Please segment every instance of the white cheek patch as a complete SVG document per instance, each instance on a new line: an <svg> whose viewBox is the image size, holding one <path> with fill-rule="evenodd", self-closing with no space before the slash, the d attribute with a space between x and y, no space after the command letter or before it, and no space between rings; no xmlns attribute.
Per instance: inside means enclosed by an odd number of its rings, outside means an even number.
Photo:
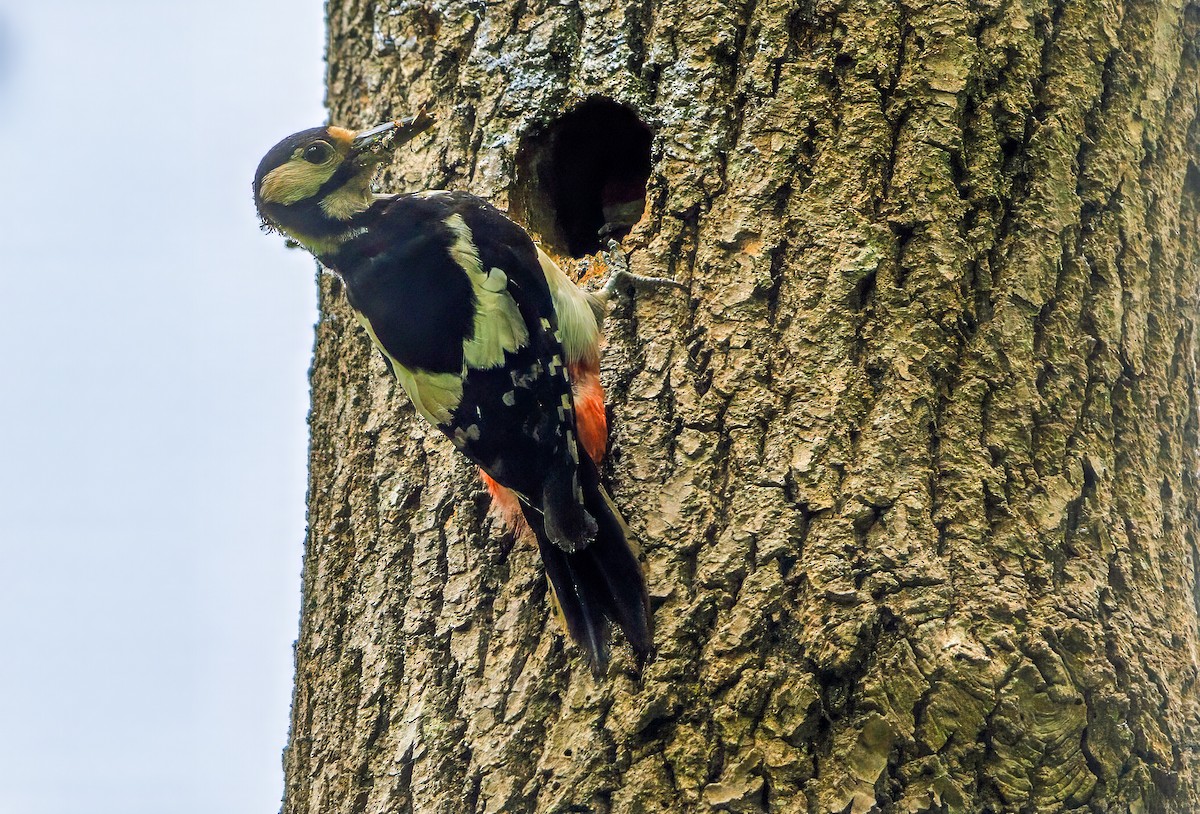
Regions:
<svg viewBox="0 0 1200 814"><path fill-rule="evenodd" d="M300 159L294 158L288 162L270 171L263 179L260 189L262 199L268 202L289 205L313 196L333 174L337 167L336 161L325 165L317 165Z"/></svg>

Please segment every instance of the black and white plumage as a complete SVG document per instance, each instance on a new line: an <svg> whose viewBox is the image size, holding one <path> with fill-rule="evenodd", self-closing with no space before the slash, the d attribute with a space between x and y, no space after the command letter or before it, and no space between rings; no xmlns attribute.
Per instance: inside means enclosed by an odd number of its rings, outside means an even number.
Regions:
<svg viewBox="0 0 1200 814"><path fill-rule="evenodd" d="M597 376L600 301L570 282L522 229L485 201L466 193L441 191L379 196L370 191L371 176L387 153L379 149L380 138L408 139L428 125L420 118L356 133L337 127L314 128L288 137L262 160L254 181L255 202L264 222L300 243L343 280L350 306L419 412L501 488L492 490L503 501L505 490L516 496L522 516L536 537L549 580L570 634L583 647L594 672L602 672L608 660L607 618L620 626L641 660L652 651L650 612L644 580L624 523L600 481L595 437L605 434L602 397ZM582 387L590 387L586 410L576 413Z"/></svg>

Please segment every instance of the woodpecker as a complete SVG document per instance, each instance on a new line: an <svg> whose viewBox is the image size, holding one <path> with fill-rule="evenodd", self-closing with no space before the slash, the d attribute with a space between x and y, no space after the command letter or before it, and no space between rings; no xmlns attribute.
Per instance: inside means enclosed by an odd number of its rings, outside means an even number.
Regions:
<svg viewBox="0 0 1200 814"><path fill-rule="evenodd" d="M646 584L626 525L601 480L599 466L607 446L607 426L598 366L603 299L576 286L520 226L482 199L463 192L434 190L404 194L373 194L371 184L375 172L395 148L432 126L432 119L423 113L356 132L336 126L310 128L283 139L264 156L254 177L254 199L264 227L284 233L342 279L350 307L417 411L478 468L502 516L519 531L524 524L535 536L557 611L597 677L607 671L610 620L620 627L641 664L652 653L652 624Z"/></svg>

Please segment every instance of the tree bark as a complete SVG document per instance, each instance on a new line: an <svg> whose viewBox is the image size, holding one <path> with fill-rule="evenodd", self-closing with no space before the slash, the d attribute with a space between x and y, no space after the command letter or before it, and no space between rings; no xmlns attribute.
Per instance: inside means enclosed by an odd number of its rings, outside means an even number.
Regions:
<svg viewBox="0 0 1200 814"><path fill-rule="evenodd" d="M659 653L639 677L626 647L599 684L553 621L534 544L503 533L471 468L413 410L348 314L336 280L323 276L313 384L309 533L284 812L389 812L1188 812L1200 810L1200 707L1197 702L1198 436L1196 312L1200 294L1200 5L1194 0L898 0L618 0L328 0L330 120L359 127L428 106L439 119L433 134L404 149L384 179L385 189L463 188L522 214L545 204L522 184L522 149L567 111L597 94L631 108L654 131L646 214L625 242L634 272L674 277L688 285L620 299L608 323L603 369L613 428L607 478L646 556Z"/></svg>

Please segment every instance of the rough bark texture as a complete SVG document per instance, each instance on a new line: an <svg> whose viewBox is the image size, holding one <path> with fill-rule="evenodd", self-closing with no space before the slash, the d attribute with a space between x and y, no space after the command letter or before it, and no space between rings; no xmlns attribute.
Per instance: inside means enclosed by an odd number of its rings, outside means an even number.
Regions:
<svg viewBox="0 0 1200 814"><path fill-rule="evenodd" d="M647 214L627 242L634 271L677 277L690 287L621 301L610 319L604 369L614 431L608 477L647 558L660 655L638 678L626 650L598 685L550 617L534 545L502 534L472 471L413 411L346 312L336 281L324 277L313 382L311 516L284 812L553 812L1100 811L1189 812L1200 809L1197 673L1197 307L1200 272L1200 7L1195 0L801 0L563 0L329 0L329 97L332 121L357 127L428 104L440 118L433 135L404 150L385 178L386 188L465 188L504 206L516 200L521 141L592 94L630 105L655 131Z"/></svg>

